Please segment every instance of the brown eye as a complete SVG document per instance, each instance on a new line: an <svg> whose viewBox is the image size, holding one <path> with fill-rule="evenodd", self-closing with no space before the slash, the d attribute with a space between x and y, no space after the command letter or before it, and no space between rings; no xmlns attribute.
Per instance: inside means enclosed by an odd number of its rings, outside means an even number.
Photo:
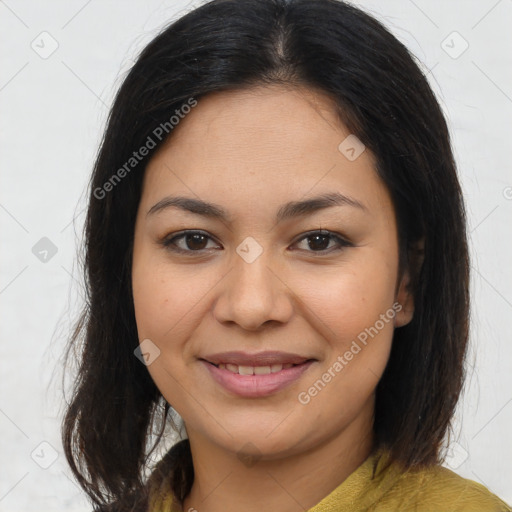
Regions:
<svg viewBox="0 0 512 512"><path fill-rule="evenodd" d="M300 239L297 243L307 241L307 249L302 249L314 253L330 252L353 246L353 244L337 234L327 231L315 231L308 233ZM329 246L333 241L335 242L334 246Z"/></svg>
<svg viewBox="0 0 512 512"><path fill-rule="evenodd" d="M216 247L207 244L214 241L209 235L203 232L189 230L176 234L161 241L162 245L169 250L174 252L192 255L194 252L200 254L210 249L214 249ZM304 251L319 255L326 254L348 247L353 247L354 245L338 234L328 231L317 231L307 233L293 245L307 241L306 247L299 249Z"/></svg>
<svg viewBox="0 0 512 512"><path fill-rule="evenodd" d="M307 238L308 241L309 239L308 245L310 249L315 250L324 250L328 248L330 242L331 237L328 235L315 235Z"/></svg>
<svg viewBox="0 0 512 512"><path fill-rule="evenodd" d="M161 242L165 247L172 251L183 253L187 253L200 252L209 249L208 242L213 239L205 233L197 231L186 231L165 240Z"/></svg>
<svg viewBox="0 0 512 512"><path fill-rule="evenodd" d="M197 234L187 234L184 239L187 247L192 250L201 250L206 247L207 239L206 235L201 234Z"/></svg>

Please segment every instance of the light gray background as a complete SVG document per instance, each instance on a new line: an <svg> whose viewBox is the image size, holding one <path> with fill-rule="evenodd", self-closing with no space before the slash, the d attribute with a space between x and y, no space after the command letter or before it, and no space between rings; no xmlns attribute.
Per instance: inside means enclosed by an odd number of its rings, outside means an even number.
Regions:
<svg viewBox="0 0 512 512"><path fill-rule="evenodd" d="M67 334L81 304L80 274L76 260L76 248L84 219L85 189L112 98L137 54L164 25L199 2L160 0L142 1L82 0L41 2L13 0L0 1L1 67L0 81L2 186L0 190L1 261L0 290L2 355L0 359L1 383L0 408L1 447L0 463L0 511L83 511L92 510L72 479L62 452L59 433L62 404L61 371L58 366ZM380 18L431 71L428 76L442 104L452 129L454 147L467 203L471 236L473 309L469 377L457 416L457 435L446 464L461 475L480 482L512 504L512 436L509 429L512 422L512 269L511 262L512 178L510 156L512 97L512 72L510 30L512 23L512 0L388 0L355 2ZM37 244L43 236L51 240L58 252L45 255Z"/></svg>

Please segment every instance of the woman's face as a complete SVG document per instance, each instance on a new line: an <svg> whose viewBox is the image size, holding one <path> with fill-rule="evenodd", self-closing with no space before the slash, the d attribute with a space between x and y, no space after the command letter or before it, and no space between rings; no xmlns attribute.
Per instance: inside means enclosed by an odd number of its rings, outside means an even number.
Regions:
<svg viewBox="0 0 512 512"><path fill-rule="evenodd" d="M199 438L221 449L238 452L246 445L263 457L274 458L305 451L329 439L352 432L354 440L371 432L375 388L388 360L394 328L410 321L413 303L407 292L407 275L398 276L398 240L393 206L388 191L374 170L374 156L336 119L331 102L317 91L270 86L212 94L204 98L180 122L171 137L147 165L135 229L132 281L138 335L149 372L163 395L184 420L191 442Z"/></svg>

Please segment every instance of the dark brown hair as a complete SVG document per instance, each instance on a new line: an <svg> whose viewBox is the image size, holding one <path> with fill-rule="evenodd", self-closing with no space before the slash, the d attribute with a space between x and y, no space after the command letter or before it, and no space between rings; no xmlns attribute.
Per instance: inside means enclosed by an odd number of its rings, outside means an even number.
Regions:
<svg viewBox="0 0 512 512"><path fill-rule="evenodd" d="M80 353L78 374L62 426L65 454L75 476L94 504L102 507L115 502L120 510L144 509L147 488L144 471L149 453L160 443L169 408L143 364L133 355L138 341L131 286L131 268L134 228L144 170L152 153L107 190L106 183L172 114L191 98L198 100L212 92L274 83L305 86L321 90L335 101L341 121L375 154L378 173L390 192L396 211L399 234L401 267L418 270L414 281L415 313L411 323L395 330L389 362L377 388L374 428L376 446L389 448L392 458L407 468L436 464L461 390L468 329L468 257L465 212L445 119L424 74L406 48L383 25L359 9L337 0L213 0L174 22L153 39L141 53L117 93L92 175L85 231L85 260L86 306L72 334L66 357L76 348ZM194 474L188 441L183 441L165 458L174 495L181 501L190 490ZM425 250L419 256L412 251L423 237ZM152 446L147 446L156 423L160 432ZM423 257L421 268L410 264ZM162 136L153 152L166 140Z"/></svg>

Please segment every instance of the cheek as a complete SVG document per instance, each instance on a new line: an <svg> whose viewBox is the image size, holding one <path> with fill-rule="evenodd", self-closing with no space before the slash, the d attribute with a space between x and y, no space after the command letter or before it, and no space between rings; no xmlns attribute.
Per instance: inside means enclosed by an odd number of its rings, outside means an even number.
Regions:
<svg viewBox="0 0 512 512"><path fill-rule="evenodd" d="M301 278L300 283L296 290L301 297L303 302L311 309L325 327L322 331L328 340L337 341L344 343L355 337L366 328L374 325L381 315L391 308L394 302L395 272L385 260L365 259L363 254L357 264L339 268L329 273L322 272L303 274L309 276L307 280Z"/></svg>
<svg viewBox="0 0 512 512"><path fill-rule="evenodd" d="M357 269L353 266L350 271L340 269L335 273L321 279L315 276L301 287L302 300L310 307L318 331L323 334L325 345L325 359L309 384L310 388L301 390L305 393L303 402L314 399L316 413L322 416L337 408L343 409L343 414L352 415L372 394L388 361L394 329L395 308L393 308L394 300L394 273L384 261L379 262L373 259L371 263L359 265Z"/></svg>
<svg viewBox="0 0 512 512"><path fill-rule="evenodd" d="M191 348L187 342L193 335L194 326L200 321L199 317L205 314L201 309L201 299L208 291L212 287L204 274L200 279L192 274L172 266L166 262L157 261L149 255L140 254L138 258L134 258L132 273L133 296L136 321L139 340L150 339L159 349L159 356L146 367L153 380L166 400L181 412L187 411L190 405L184 397L183 386L187 387L187 371L186 364L189 359Z"/></svg>
<svg viewBox="0 0 512 512"><path fill-rule="evenodd" d="M161 338L164 332L172 327L172 312L170 307L171 303L173 306L172 310L176 311L183 303L176 300L177 291L170 288L168 280L163 269L142 259L134 264L132 278L134 304L136 320L140 338L145 337L154 338Z"/></svg>
<svg viewBox="0 0 512 512"><path fill-rule="evenodd" d="M150 338L158 345L163 355L170 353L186 352L188 346L186 342L205 314L204 308L208 301L208 295L218 281L218 276L208 272L193 272L191 267L186 265L181 268L156 258L146 257L142 254L139 259L135 259L132 271L132 281L135 313L139 339Z"/></svg>
<svg viewBox="0 0 512 512"><path fill-rule="evenodd" d="M149 337L149 333L160 338L165 332L172 328L177 319L184 315L190 301L189 293L190 287L179 271L170 272L171 266L161 257L160 250L156 251L150 247L148 242L141 241L135 246L132 270L132 281L134 305L139 335Z"/></svg>

